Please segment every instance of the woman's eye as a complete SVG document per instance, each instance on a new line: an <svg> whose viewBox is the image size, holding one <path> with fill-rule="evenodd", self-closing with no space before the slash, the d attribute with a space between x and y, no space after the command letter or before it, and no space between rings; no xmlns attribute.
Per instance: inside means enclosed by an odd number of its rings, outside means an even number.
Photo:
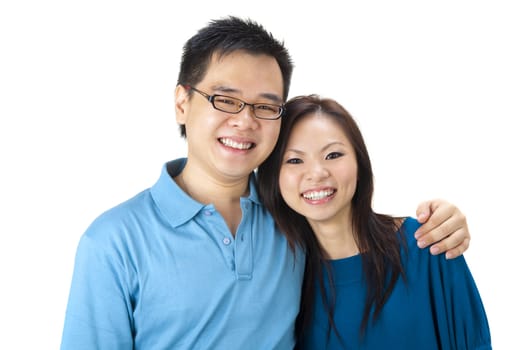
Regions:
<svg viewBox="0 0 527 350"><path fill-rule="evenodd" d="M332 152L330 153L326 156L326 159L335 159L340 157L344 154L340 152Z"/></svg>
<svg viewBox="0 0 527 350"><path fill-rule="evenodd" d="M289 158L291 159L287 159L286 162L288 164L298 164L302 163L302 160L298 158Z"/></svg>

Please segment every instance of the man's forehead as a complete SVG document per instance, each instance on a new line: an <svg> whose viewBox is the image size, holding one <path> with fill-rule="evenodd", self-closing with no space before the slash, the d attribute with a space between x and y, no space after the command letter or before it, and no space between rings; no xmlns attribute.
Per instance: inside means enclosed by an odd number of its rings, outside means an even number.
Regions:
<svg viewBox="0 0 527 350"><path fill-rule="evenodd" d="M272 99L273 101L282 102L283 98L283 80L282 73L279 66L274 57L264 54L253 54L243 50L237 50L221 56L219 53L212 55L202 80L201 83L218 92L225 92L243 95L244 93L255 94L261 97Z"/></svg>

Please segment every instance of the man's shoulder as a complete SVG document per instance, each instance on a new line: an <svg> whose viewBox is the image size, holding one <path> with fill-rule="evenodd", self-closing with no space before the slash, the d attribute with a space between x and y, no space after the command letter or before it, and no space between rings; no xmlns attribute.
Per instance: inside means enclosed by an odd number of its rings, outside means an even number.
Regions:
<svg viewBox="0 0 527 350"><path fill-rule="evenodd" d="M88 231L97 231L100 229L114 229L119 226L128 225L134 222L145 220L151 217L153 213L157 212L156 205L156 192L162 194L168 191L167 184L171 184L171 179L167 169L174 167L180 167L185 161L185 159L179 159L167 162L163 166L161 174L159 178L152 186L141 191L129 198L106 210L96 217L92 223Z"/></svg>
<svg viewBox="0 0 527 350"><path fill-rule="evenodd" d="M96 217L90 225L85 233L85 235L95 238L101 238L111 232L121 231L132 225L134 221L140 221L142 217L149 216L153 208L153 201L150 193L150 189L145 189L132 197L106 210Z"/></svg>

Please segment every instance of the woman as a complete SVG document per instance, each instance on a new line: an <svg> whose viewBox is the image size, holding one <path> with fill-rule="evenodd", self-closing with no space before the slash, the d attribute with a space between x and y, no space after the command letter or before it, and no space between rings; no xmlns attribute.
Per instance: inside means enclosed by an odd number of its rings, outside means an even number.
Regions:
<svg viewBox="0 0 527 350"><path fill-rule="evenodd" d="M293 247L300 246L306 253L306 268L304 277L301 310L297 320L297 339L299 349L491 349L490 332L484 308L472 276L463 257L447 260L440 256L434 256L416 246L414 234L420 224L414 218L399 218L376 213L372 210L373 176L369 155L358 126L346 110L335 101L312 95L294 98L287 103L278 143L270 157L258 169L261 196Z"/></svg>

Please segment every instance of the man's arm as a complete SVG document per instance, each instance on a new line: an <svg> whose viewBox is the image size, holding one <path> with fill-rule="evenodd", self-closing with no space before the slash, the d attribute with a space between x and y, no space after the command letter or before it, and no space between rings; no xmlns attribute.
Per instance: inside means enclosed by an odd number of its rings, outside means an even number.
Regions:
<svg viewBox="0 0 527 350"><path fill-rule="evenodd" d="M430 248L430 253L435 255L446 252L446 258L449 259L455 258L461 255L468 249L471 238L465 215L454 205L444 200L437 199L420 203L416 212L418 221L423 224L415 233L419 248L424 248L433 244Z"/></svg>
<svg viewBox="0 0 527 350"><path fill-rule="evenodd" d="M121 256L113 253L118 245L105 238L111 237L111 227L100 228L95 222L80 239L76 254L72 280L62 335L61 350L130 350L134 348L134 344L132 327L133 323L131 315L132 311L131 301L128 297L127 278Z"/></svg>

